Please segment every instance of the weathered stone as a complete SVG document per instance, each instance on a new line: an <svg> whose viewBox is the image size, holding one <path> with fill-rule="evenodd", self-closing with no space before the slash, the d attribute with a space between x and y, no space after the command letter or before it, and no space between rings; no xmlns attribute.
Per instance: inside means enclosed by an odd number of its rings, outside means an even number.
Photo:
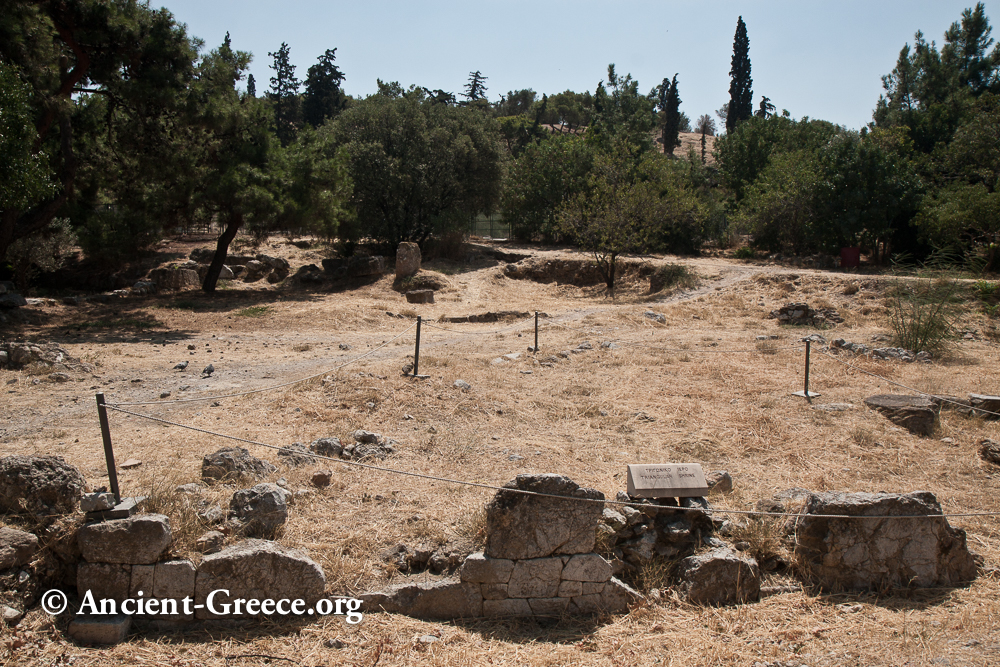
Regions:
<svg viewBox="0 0 1000 667"><path fill-rule="evenodd" d="M208 531L198 538L196 542L196 549L203 554L211 554L218 553L223 547L225 540L224 534L218 531Z"/></svg>
<svg viewBox="0 0 1000 667"><path fill-rule="evenodd" d="M115 506L115 498L113 493L107 492L85 494L80 501L80 510L83 512L90 512L110 510Z"/></svg>
<svg viewBox="0 0 1000 667"><path fill-rule="evenodd" d="M414 290L406 292L405 296L408 303L419 304L430 304L435 302L434 299L435 294L433 290L425 289L423 290Z"/></svg>
<svg viewBox="0 0 1000 667"><path fill-rule="evenodd" d="M78 469L56 456L34 456L14 455L0 458L0 511L14 513L27 512L47 515L73 512L86 487L86 481Z"/></svg>
<svg viewBox="0 0 1000 667"><path fill-rule="evenodd" d="M508 584L508 596L515 598L549 598L557 596L563 565L561 558L532 558L517 561L514 565Z"/></svg>
<svg viewBox="0 0 1000 667"><path fill-rule="evenodd" d="M710 491L720 493L728 493L732 491L733 487L733 479L729 472L725 471L712 471L705 477Z"/></svg>
<svg viewBox="0 0 1000 667"><path fill-rule="evenodd" d="M311 483L315 486L321 488L329 486L331 482L333 473L332 470L327 469L325 470L318 470L313 473L311 477Z"/></svg>
<svg viewBox="0 0 1000 667"><path fill-rule="evenodd" d="M158 268L149 272L149 280L155 283L158 290L182 290L200 287L199 277L197 271L192 269L182 268L173 269L169 268Z"/></svg>
<svg viewBox="0 0 1000 667"><path fill-rule="evenodd" d="M129 598L148 597L153 597L154 585L155 565L131 565L129 593Z"/></svg>
<svg viewBox="0 0 1000 667"><path fill-rule="evenodd" d="M257 282L267 276L271 272L272 267L258 260L250 260L245 266L245 272L242 279L245 283Z"/></svg>
<svg viewBox="0 0 1000 667"><path fill-rule="evenodd" d="M609 508L604 508L602 515L602 520L614 531L619 531L623 529L627 526L627 519L619 512Z"/></svg>
<svg viewBox="0 0 1000 667"><path fill-rule="evenodd" d="M454 387L466 392L472 389L471 385L467 382L461 379L459 379L454 382Z"/></svg>
<svg viewBox="0 0 1000 667"><path fill-rule="evenodd" d="M128 634L132 617L126 614L106 615L78 615L69 623L68 634L77 642L83 644L106 645L113 645L124 641Z"/></svg>
<svg viewBox="0 0 1000 667"><path fill-rule="evenodd" d="M122 564L110 563L96 563L80 562L77 568L77 590L79 597L83 599L86 592L90 591L95 602L99 607L101 599L107 599L119 602L130 597L131 589L131 566Z"/></svg>
<svg viewBox="0 0 1000 667"><path fill-rule="evenodd" d="M230 518L236 519L241 525L241 532L244 536L255 537L273 538L280 527L286 522L288 514L286 500L286 491L271 483L262 483L248 489L240 490L234 493L230 503Z"/></svg>
<svg viewBox="0 0 1000 667"><path fill-rule="evenodd" d="M289 467L296 468L313 462L317 459L308 455L308 450L305 445L298 443L293 443L282 448L278 452L279 461Z"/></svg>
<svg viewBox="0 0 1000 667"><path fill-rule="evenodd" d="M392 613L398 613L425 620L448 620L458 618L472 618L482 616L484 603L479 584L463 583L453 576L439 581L414 583L406 581L393 585L381 592L363 594L358 597L364 602L365 612L381 610Z"/></svg>
<svg viewBox="0 0 1000 667"><path fill-rule="evenodd" d="M565 476L553 474L527 474L518 476L497 493L487 506L487 536L486 555L495 558L524 559L545 557L554 554L590 553L594 550L597 525L603 512L603 494L593 489L582 488ZM566 499L524 494L514 490L521 490L567 497Z"/></svg>
<svg viewBox="0 0 1000 667"><path fill-rule="evenodd" d="M879 412L895 424L908 430L917 435L928 435L933 431L937 418L937 411L933 403L925 397L887 394L870 396L863 401L870 408Z"/></svg>
<svg viewBox="0 0 1000 667"><path fill-rule="evenodd" d="M246 448L228 446L204 457L202 467L202 479L207 482L228 481L239 481L245 479L261 478L276 471L276 467L269 463L253 456Z"/></svg>
<svg viewBox="0 0 1000 667"><path fill-rule="evenodd" d="M236 599L303 599L310 606L323 595L327 583L321 566L300 552L283 547L271 541L246 540L204 558L198 567L195 585L195 604L205 604L209 594L217 590L229 590L228 596L219 592L213 599L216 611L224 611L222 606ZM233 614L218 616L208 606L196 610L196 619L208 619L221 617L232 618ZM241 616L247 616L244 606Z"/></svg>
<svg viewBox="0 0 1000 667"><path fill-rule="evenodd" d="M155 566L153 588L153 597L161 600L177 600L177 612L182 612L183 608L179 601L195 595L196 568L190 560L175 560L157 563ZM193 613L189 615L179 614L162 614L163 616L172 620L193 620Z"/></svg>
<svg viewBox="0 0 1000 667"><path fill-rule="evenodd" d="M563 568L561 576L563 580L586 582L606 582L611 578L612 574L611 564L601 556L595 553L574 555Z"/></svg>
<svg viewBox="0 0 1000 667"><path fill-rule="evenodd" d="M0 296L0 309L11 309L28 306L27 300L22 295L15 293L6 293L1 295Z"/></svg>
<svg viewBox="0 0 1000 667"><path fill-rule="evenodd" d="M995 420L1000 419L1000 396L975 394L969 394L969 401L972 407L979 409L973 414L981 415L987 420Z"/></svg>
<svg viewBox="0 0 1000 667"><path fill-rule="evenodd" d="M360 429L353 432L352 436L356 442L367 444L377 444L381 438L380 434Z"/></svg>
<svg viewBox="0 0 1000 667"><path fill-rule="evenodd" d="M569 598L561 597L555 597L551 598L533 598L528 600L533 615L538 616L559 616L565 613L570 602Z"/></svg>
<svg viewBox="0 0 1000 667"><path fill-rule="evenodd" d="M29 563L39 548L37 537L30 533L7 527L0 527L0 571L22 566Z"/></svg>
<svg viewBox="0 0 1000 667"><path fill-rule="evenodd" d="M607 584L602 584L603 588L600 593L583 594L577 597L571 598L568 610L570 614L622 613L626 612L631 604L643 599L642 595L613 576Z"/></svg>
<svg viewBox="0 0 1000 667"><path fill-rule="evenodd" d="M333 437L315 439L309 446L309 450L314 453L327 457L339 457L343 449L341 442L338 438Z"/></svg>
<svg viewBox="0 0 1000 667"><path fill-rule="evenodd" d="M514 568L514 561L506 559L492 558L486 557L481 551L469 555L463 563L459 573L461 581L476 583L507 583Z"/></svg>
<svg viewBox="0 0 1000 667"><path fill-rule="evenodd" d="M604 589L607 582L581 582L581 595L600 594Z"/></svg>
<svg viewBox="0 0 1000 667"><path fill-rule="evenodd" d="M156 562L171 542L171 532L167 517L160 514L140 514L132 517L87 524L77 530L77 540L84 559L91 563L147 564Z"/></svg>
<svg viewBox="0 0 1000 667"><path fill-rule="evenodd" d="M695 604L722 605L756 601L760 591L760 571L756 561L727 547L723 547L685 558L681 561L678 570L678 578L682 581L678 589L687 601Z"/></svg>
<svg viewBox="0 0 1000 667"><path fill-rule="evenodd" d="M1000 444L990 439L982 439L979 444L979 454L982 459L988 462L996 465L1000 465Z"/></svg>
<svg viewBox="0 0 1000 667"><path fill-rule="evenodd" d="M486 600L499 600L506 599L509 597L507 584L499 583L484 583L480 585L481 593L485 601Z"/></svg>
<svg viewBox="0 0 1000 667"><path fill-rule="evenodd" d="M11 627L17 625L23 617L23 611L5 604L0 604L0 627L6 626Z"/></svg>
<svg viewBox="0 0 1000 667"><path fill-rule="evenodd" d="M889 586L938 587L956 586L973 580L978 572L975 557L967 547L965 530L951 527L942 515L941 507L934 495L924 490L907 494L827 493L809 495L803 512L810 515L829 514L855 516L928 516L932 519L844 519L801 516L795 520L796 551L805 569L822 588L829 591L845 589L878 589Z"/></svg>
<svg viewBox="0 0 1000 667"><path fill-rule="evenodd" d="M583 594L583 583L579 581L573 581L563 580L560 584L558 590L558 597L565 598L575 597Z"/></svg>
<svg viewBox="0 0 1000 667"><path fill-rule="evenodd" d="M419 270L421 266L421 252L418 244L410 242L401 242L397 248L395 263L395 275L397 279L407 277L416 274Z"/></svg>
<svg viewBox="0 0 1000 667"><path fill-rule="evenodd" d="M507 598L509 599L495 600L488 599L483 601L482 606L482 615L486 617L528 617L534 615L527 599L515 598Z"/></svg>

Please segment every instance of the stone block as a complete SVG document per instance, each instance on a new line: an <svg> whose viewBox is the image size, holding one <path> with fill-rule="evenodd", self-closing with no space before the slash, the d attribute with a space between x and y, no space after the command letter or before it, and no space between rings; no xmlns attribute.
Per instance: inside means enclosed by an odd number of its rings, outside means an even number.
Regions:
<svg viewBox="0 0 1000 667"><path fill-rule="evenodd" d="M938 411L934 403L925 397L888 394L870 396L863 401L871 409L878 411L895 424L917 435L930 435L936 423Z"/></svg>
<svg viewBox="0 0 1000 667"><path fill-rule="evenodd" d="M612 568L610 563L598 554L592 553L590 554L579 554L572 557L563 569L561 577L564 580L595 582L606 582L612 577Z"/></svg>
<svg viewBox="0 0 1000 667"><path fill-rule="evenodd" d="M107 599L114 600L118 603L130 597L131 581L131 566L123 564L107 563L92 563L82 562L77 566L77 587L79 598L83 599L86 592L90 591L94 601L100 609L101 600Z"/></svg>
<svg viewBox="0 0 1000 667"><path fill-rule="evenodd" d="M0 571L22 566L30 562L40 547L36 536L28 532L6 527L0 527Z"/></svg>
<svg viewBox="0 0 1000 667"><path fill-rule="evenodd" d="M521 560L515 563L508 585L508 596L515 598L546 598L557 597L563 565L562 560L556 557Z"/></svg>
<svg viewBox="0 0 1000 667"><path fill-rule="evenodd" d="M187 560L175 560L160 562L155 565L153 588L153 596L160 600L177 600L177 611L183 611L180 601L187 597L194 597L195 591L196 569L193 563ZM194 620L194 615L179 614L161 614L161 616L170 620Z"/></svg>
<svg viewBox="0 0 1000 667"><path fill-rule="evenodd" d="M434 290L426 289L424 290L414 290L406 292L405 296L408 303L419 304L429 304L434 303Z"/></svg>
<svg viewBox="0 0 1000 667"><path fill-rule="evenodd" d="M581 595L585 595L598 594L603 592L607 582L581 582Z"/></svg>
<svg viewBox="0 0 1000 667"><path fill-rule="evenodd" d="M75 511L79 499L83 494L87 482L78 469L56 456L36 456L12 455L0 458L0 512L20 513L24 511L48 515ZM20 363L12 354L12 361L16 366Z"/></svg>
<svg viewBox="0 0 1000 667"><path fill-rule="evenodd" d="M171 533L167 517L159 514L147 514L120 519L88 524L80 528L77 533L77 540L84 559L91 563L149 564L156 562L171 542Z"/></svg>
<svg viewBox="0 0 1000 667"><path fill-rule="evenodd" d="M490 617L528 617L533 615L532 609L527 599L515 599L514 598L501 600L483 600L483 616Z"/></svg>
<svg viewBox="0 0 1000 667"><path fill-rule="evenodd" d="M469 555L465 560L460 570L460 577L463 582L482 583L507 583L514 568L514 561L507 559L492 558L486 557L481 551Z"/></svg>
<svg viewBox="0 0 1000 667"><path fill-rule="evenodd" d="M392 586L382 592L362 594L359 598L363 601L365 612L381 610L392 613L398 613L425 620L449 620L457 618L471 618L483 616L484 601L478 584L464 583L456 578L452 577L432 582L402 582ZM502 603L506 601L490 601Z"/></svg>
<svg viewBox="0 0 1000 667"><path fill-rule="evenodd" d="M564 580L559 584L558 597L565 598L577 597L583 594L583 583L579 581L570 581Z"/></svg>
<svg viewBox="0 0 1000 667"><path fill-rule="evenodd" d="M722 547L683 559L679 565L678 576L681 580L679 588L682 595L687 601L695 604L724 605L756 601L759 597L760 589L760 570L756 561L727 547Z"/></svg>
<svg viewBox="0 0 1000 667"><path fill-rule="evenodd" d="M126 639L130 626L131 616L123 614L100 616L78 615L69 624L68 633L75 641L82 644L111 645L118 644Z"/></svg>
<svg viewBox="0 0 1000 667"><path fill-rule="evenodd" d="M410 242L401 242L397 248L395 267L395 272L396 278L404 278L415 274L420 270L422 257L420 249L418 244Z"/></svg>
<svg viewBox="0 0 1000 667"><path fill-rule="evenodd" d="M555 597L553 598L537 598L527 599L533 615L538 616L562 616L567 610L570 600L569 598Z"/></svg>
<svg viewBox="0 0 1000 667"><path fill-rule="evenodd" d="M154 577L155 565L133 565L131 568L129 597L138 598L141 591L143 597L152 597L154 594Z"/></svg>
<svg viewBox="0 0 1000 667"><path fill-rule="evenodd" d="M589 553L593 551L596 539L596 528L603 512L603 494L593 489L582 488L567 477L554 474L525 474L506 484L504 489L498 492L487 506L487 542L485 554L490 557L516 560L547 557L553 554ZM519 490L566 497L565 499L519 493Z"/></svg>
<svg viewBox="0 0 1000 667"><path fill-rule="evenodd" d="M497 600L506 599L509 597L507 584L497 583L484 583L480 585L482 595L485 600Z"/></svg>

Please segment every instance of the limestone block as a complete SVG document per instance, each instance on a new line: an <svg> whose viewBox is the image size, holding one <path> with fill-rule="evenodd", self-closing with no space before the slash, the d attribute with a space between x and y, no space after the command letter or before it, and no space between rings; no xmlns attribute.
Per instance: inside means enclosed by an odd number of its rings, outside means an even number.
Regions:
<svg viewBox="0 0 1000 667"><path fill-rule="evenodd" d="M119 602L130 597L131 569L130 565L106 563L89 563L83 562L78 565L77 572L77 588L79 597L83 600L85 593L89 590L99 609L102 599L111 599Z"/></svg>
<svg viewBox="0 0 1000 667"><path fill-rule="evenodd" d="M171 542L171 533L167 517L160 514L145 514L126 518L86 524L77 531L77 540L84 559L91 563L149 564L156 562Z"/></svg>
<svg viewBox="0 0 1000 667"><path fill-rule="evenodd" d="M508 559L488 558L481 551L469 555L465 560L460 570L460 577L463 582L482 583L507 583L514 567L514 561Z"/></svg>
<svg viewBox="0 0 1000 667"><path fill-rule="evenodd" d="M511 598L502 600L483 600L483 616L490 617L526 617L534 615L527 599Z"/></svg>
<svg viewBox="0 0 1000 667"><path fill-rule="evenodd" d="M558 597L569 598L579 596L583 594L583 583L578 581L571 581L563 580L560 584L558 591Z"/></svg>
<svg viewBox="0 0 1000 667"><path fill-rule="evenodd" d="M508 587L506 584L494 583L485 583L480 584L482 596L485 600L499 600L508 598Z"/></svg>
<svg viewBox="0 0 1000 667"><path fill-rule="evenodd" d="M570 598L557 597L552 598L534 598L528 599L533 615L540 616L560 616L566 612L570 601Z"/></svg>
<svg viewBox="0 0 1000 667"><path fill-rule="evenodd" d="M612 577L612 568L610 563L598 554L592 553L590 554L581 554L573 556L565 566L560 577L564 580L595 582L606 582Z"/></svg>
<svg viewBox="0 0 1000 667"><path fill-rule="evenodd" d="M130 626L131 616L122 614L106 616L98 616L78 615L70 623L68 630L69 635L77 642L83 644L112 645L124 641L127 636Z"/></svg>
<svg viewBox="0 0 1000 667"><path fill-rule="evenodd" d="M515 598L549 598L557 596L563 564L561 558L548 558L529 559L517 561L511 574L508 586L508 596Z"/></svg>
<svg viewBox="0 0 1000 667"><path fill-rule="evenodd" d="M142 592L142 596L151 598L154 594L154 575L155 565L133 565L131 569L129 593L129 597L136 598L140 597L139 593Z"/></svg>

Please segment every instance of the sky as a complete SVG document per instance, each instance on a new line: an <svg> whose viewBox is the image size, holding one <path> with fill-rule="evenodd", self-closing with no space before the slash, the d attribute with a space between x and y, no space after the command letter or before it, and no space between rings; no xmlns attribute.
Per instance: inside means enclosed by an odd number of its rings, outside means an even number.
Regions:
<svg viewBox="0 0 1000 667"><path fill-rule="evenodd" d="M901 48L921 29L927 39L942 42L944 31L975 3L970 0L842 0L822 2L795 0L658 0L573 0L471 0L451 1L351 0L150 0L151 5L163 4L210 50L221 44L228 30L234 48L253 53L251 68L259 95L269 87L271 53L287 41L297 77L304 81L308 69L325 50L336 48L337 64L345 74L344 90L353 97L375 93L378 79L461 93L471 71L483 73L491 101L510 91L529 87L539 93L594 90L612 62L620 75L631 73L644 93L677 73L682 110L692 121L728 102L729 74L737 18L742 15L748 29L755 109L765 94L779 111L787 109L793 117L821 118L856 130L868 123L882 89L881 77L893 69ZM1000 0L983 2L994 27L1000 20Z"/></svg>

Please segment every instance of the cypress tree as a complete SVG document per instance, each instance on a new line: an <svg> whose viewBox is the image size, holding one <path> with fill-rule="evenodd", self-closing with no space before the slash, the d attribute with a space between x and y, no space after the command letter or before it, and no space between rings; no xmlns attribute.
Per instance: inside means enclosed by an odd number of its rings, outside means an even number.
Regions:
<svg viewBox="0 0 1000 667"><path fill-rule="evenodd" d="M739 122L750 118L753 112L752 105L752 89L751 66L749 55L749 41L745 24L740 16L738 20L734 41L733 54L731 64L731 72L730 99L726 121L727 132L731 132Z"/></svg>
<svg viewBox="0 0 1000 667"><path fill-rule="evenodd" d="M665 153L673 155L675 148L680 146L679 132L681 119L679 109L681 101L679 97L677 76L676 72L665 95L664 120L662 135ZM668 83L665 78L664 84Z"/></svg>
<svg viewBox="0 0 1000 667"><path fill-rule="evenodd" d="M256 96L256 90L255 79L253 74L249 74L247 82L247 93L248 97L255 98Z"/></svg>
<svg viewBox="0 0 1000 667"><path fill-rule="evenodd" d="M310 67L307 74L302 110L303 120L314 127L321 125L325 120L338 114L345 107L346 97L341 86L345 76L334 63L336 56L336 49L328 49L318 58L318 62Z"/></svg>
<svg viewBox="0 0 1000 667"><path fill-rule="evenodd" d="M274 116L276 133L282 144L286 146L293 141L296 134L300 118L300 101L299 94L300 82L295 76L295 66L289 62L289 45L283 42L278 51L268 53L274 60L270 68L275 71L275 76L270 79L271 87L268 97L272 102L274 110Z"/></svg>

